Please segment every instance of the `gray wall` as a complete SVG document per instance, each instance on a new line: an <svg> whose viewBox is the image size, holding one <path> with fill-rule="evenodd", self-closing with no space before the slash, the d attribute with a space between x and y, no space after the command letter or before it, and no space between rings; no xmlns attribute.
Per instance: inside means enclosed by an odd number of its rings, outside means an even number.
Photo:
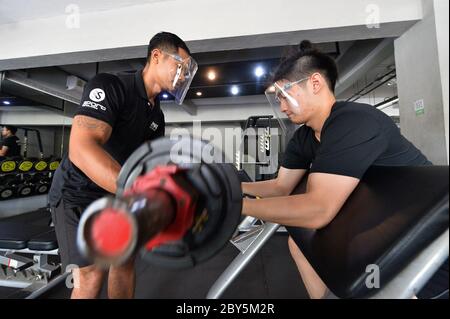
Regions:
<svg viewBox="0 0 450 319"><path fill-rule="evenodd" d="M447 154L447 161L449 158L449 0L433 0L436 26L437 43L440 67L440 71L442 84L444 113L445 130Z"/></svg>
<svg viewBox="0 0 450 319"><path fill-rule="evenodd" d="M412 27L408 31L395 41L395 56L396 60L401 126L402 133L414 144L435 164L447 164L447 146L445 132L444 101L442 88L441 67L439 61L435 19L432 1L423 1L425 18ZM414 108L415 102L423 99L425 105L424 114L417 115ZM447 30L447 42L448 40L448 28Z"/></svg>

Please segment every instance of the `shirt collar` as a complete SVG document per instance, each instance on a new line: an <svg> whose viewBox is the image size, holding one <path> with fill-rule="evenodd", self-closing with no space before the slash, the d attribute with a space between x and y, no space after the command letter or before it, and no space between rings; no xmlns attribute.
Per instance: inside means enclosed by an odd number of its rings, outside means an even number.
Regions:
<svg viewBox="0 0 450 319"><path fill-rule="evenodd" d="M141 68L137 70L135 74L135 80L136 88L140 97L148 101L148 97L146 92L144 83L142 75L143 68Z"/></svg>
<svg viewBox="0 0 450 319"><path fill-rule="evenodd" d="M150 102L148 98L146 90L142 75L143 69L144 68L141 68L137 70L135 74L135 86L140 97L144 99L147 103L151 103ZM155 99L155 106L159 106L159 96L156 96Z"/></svg>

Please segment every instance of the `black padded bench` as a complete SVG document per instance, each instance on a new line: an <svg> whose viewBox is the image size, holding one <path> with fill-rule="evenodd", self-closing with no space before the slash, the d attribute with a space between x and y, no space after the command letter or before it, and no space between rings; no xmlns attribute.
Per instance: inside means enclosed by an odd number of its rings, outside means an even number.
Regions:
<svg viewBox="0 0 450 319"><path fill-rule="evenodd" d="M56 237L53 227L45 226L39 226L15 222L4 222L0 221L0 249L9 250L20 250L27 249L37 251L47 251L54 250L58 248Z"/></svg>

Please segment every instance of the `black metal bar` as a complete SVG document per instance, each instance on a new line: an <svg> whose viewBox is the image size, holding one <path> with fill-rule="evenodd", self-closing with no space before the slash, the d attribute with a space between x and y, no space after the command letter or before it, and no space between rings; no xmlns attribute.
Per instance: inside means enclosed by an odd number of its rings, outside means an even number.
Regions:
<svg viewBox="0 0 450 319"><path fill-rule="evenodd" d="M36 129L32 130L35 132L37 137L39 150L40 154L40 158L42 159L44 155L43 151L43 147L41 138L40 131Z"/></svg>
<svg viewBox="0 0 450 319"><path fill-rule="evenodd" d="M135 204L131 207L140 207L134 211L132 209L130 213L135 216L138 227L138 233L137 248L141 248L143 245L173 222L176 214L176 205L173 203L172 198L168 193L162 190L152 190L147 192L144 197L134 197L128 198Z"/></svg>
<svg viewBox="0 0 450 319"><path fill-rule="evenodd" d="M102 262L110 265L118 262L125 255L129 258L135 255L139 249L143 247L148 241L170 225L174 221L176 214L176 206L170 194L162 190L156 189L147 191L145 194L133 195L122 198L121 201L127 203L128 208L127 212L128 216L134 220L135 227L132 232L133 241L132 239L124 250L114 255L110 254L106 257L100 248L96 247L96 243L93 239L94 231L92 227L92 222L104 212L107 207L91 215L83 227L86 238L86 244L89 249L91 257L95 260L102 260Z"/></svg>

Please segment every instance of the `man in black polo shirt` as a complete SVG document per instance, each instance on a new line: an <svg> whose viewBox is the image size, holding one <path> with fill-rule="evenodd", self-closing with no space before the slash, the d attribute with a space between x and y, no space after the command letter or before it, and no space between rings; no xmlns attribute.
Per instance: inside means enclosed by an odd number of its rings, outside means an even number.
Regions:
<svg viewBox="0 0 450 319"><path fill-rule="evenodd" d="M20 149L19 138L15 135L17 131L16 127L10 125L6 125L5 127L4 125L1 133L2 137L2 140L0 144L0 158L5 157L9 157L20 156Z"/></svg>
<svg viewBox="0 0 450 319"><path fill-rule="evenodd" d="M277 179L255 183L243 183L243 193L262 197L262 200L245 199L243 205L243 214L288 226L308 228L315 229L323 228L332 221L369 167L373 165L388 166L410 166L431 164L421 152L401 134L395 123L385 114L372 106L358 103L337 102L334 95L334 90L338 74L336 64L332 58L314 49L308 41L303 41L300 47L300 51L282 61L274 75L273 84L266 92L268 99L275 108L285 114L290 121L296 125L303 124L294 134L287 147ZM289 248L311 298L322 298L328 289L306 259L295 242L289 237ZM308 169L310 172L307 185L306 194L288 196L303 177Z"/></svg>
<svg viewBox="0 0 450 319"><path fill-rule="evenodd" d="M197 65L185 43L177 35L163 32L154 36L150 41L146 66L135 73L114 75L108 74L99 74L89 81L84 89L80 105L73 120L68 153L55 174L49 196L63 267L75 265L73 272L75 286L72 292L72 298L96 298L99 292L105 272L94 265L90 265L80 254L77 248L76 237L80 216L87 206L93 201L104 196L108 193L114 194L116 190L116 181L121 167L129 156L144 142L164 136L165 130L164 115L160 108L159 97L160 91L167 91L173 95L177 104L182 104L184 97L197 70ZM110 267L108 279L108 297L113 298L133 298L135 282L134 259L124 266Z"/></svg>

